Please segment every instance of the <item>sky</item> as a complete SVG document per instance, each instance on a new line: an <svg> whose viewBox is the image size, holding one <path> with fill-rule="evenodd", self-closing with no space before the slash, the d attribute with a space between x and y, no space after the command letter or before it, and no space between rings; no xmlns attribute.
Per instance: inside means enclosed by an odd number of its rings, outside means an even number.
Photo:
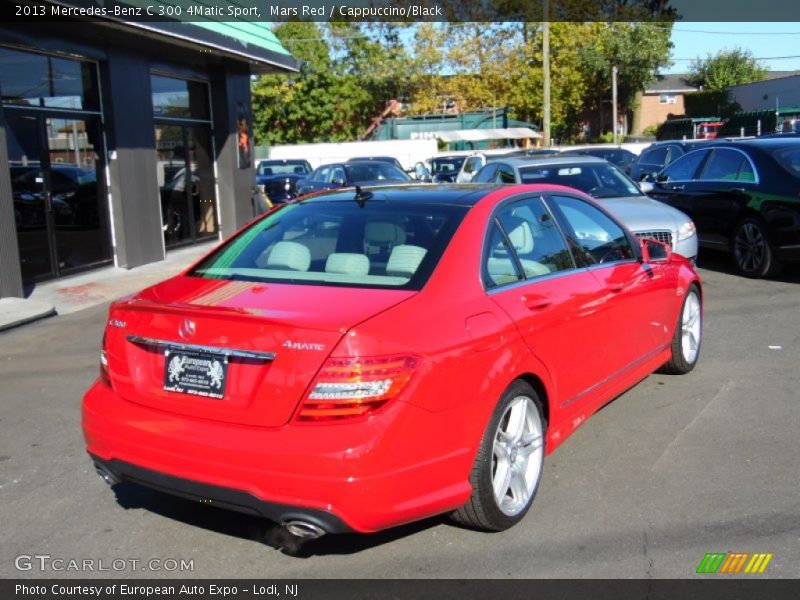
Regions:
<svg viewBox="0 0 800 600"><path fill-rule="evenodd" d="M664 73L688 73L692 58L705 58L709 53L714 54L718 51L738 47L751 51L756 58L761 58L761 64L770 70L800 70L800 22L723 22L678 22L673 26L672 41L674 47L672 51L673 65L665 69ZM784 59L774 57L794 57Z"/></svg>

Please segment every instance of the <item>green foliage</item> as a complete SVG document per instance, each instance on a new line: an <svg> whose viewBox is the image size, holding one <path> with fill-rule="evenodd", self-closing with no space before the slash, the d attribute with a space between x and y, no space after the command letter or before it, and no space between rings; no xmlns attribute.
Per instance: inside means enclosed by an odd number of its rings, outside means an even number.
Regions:
<svg viewBox="0 0 800 600"><path fill-rule="evenodd" d="M392 98L402 101L405 115L441 113L450 102L461 112L497 107L509 107L510 117L540 125L542 116L542 26L541 22L514 23L329 23L291 22L275 25L275 34L293 55L306 63L300 74L261 75L253 84L254 131L257 144L270 144L357 139ZM552 22L550 26L551 78L551 125L561 139L576 135L587 112L598 110L611 99L611 64L619 66L619 111L631 109L637 91L642 90L654 77L658 69L668 64L671 24ZM651 2L634 0L625 4L632 18L647 16Z"/></svg>
<svg viewBox="0 0 800 600"><path fill-rule="evenodd" d="M642 132L642 136L654 137L656 136L659 126L660 125L652 125L645 128Z"/></svg>
<svg viewBox="0 0 800 600"><path fill-rule="evenodd" d="M695 59L690 68L690 75L688 79L691 84L712 91L722 91L733 85L747 83L764 79L767 73L750 51L738 48L731 50L723 50L714 55L709 54L706 59Z"/></svg>

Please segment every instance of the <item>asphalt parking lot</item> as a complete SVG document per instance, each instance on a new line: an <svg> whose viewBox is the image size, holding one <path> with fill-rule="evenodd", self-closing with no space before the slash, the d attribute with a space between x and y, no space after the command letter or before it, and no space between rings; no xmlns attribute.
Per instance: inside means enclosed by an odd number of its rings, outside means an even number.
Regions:
<svg viewBox="0 0 800 600"><path fill-rule="evenodd" d="M763 577L800 577L800 321L800 269L789 270L779 280L747 280L731 274L725 260L706 256L700 260L706 295L705 336L699 367L688 376L653 375L602 409L546 461L542 484L532 510L520 525L502 534L477 533L434 519L374 535L327 537L310 544L301 558L274 549L281 541L257 519L215 509L126 484L109 489L95 473L85 453L80 428L80 397L95 376L106 305L49 319L0 334L0 577L87 577L93 572L17 570L14 557L38 554L68 560L148 560L154 558L194 561L192 572L124 570L95 576L159 577L384 578L558 577L691 578L706 552L769 552L775 555Z"/></svg>

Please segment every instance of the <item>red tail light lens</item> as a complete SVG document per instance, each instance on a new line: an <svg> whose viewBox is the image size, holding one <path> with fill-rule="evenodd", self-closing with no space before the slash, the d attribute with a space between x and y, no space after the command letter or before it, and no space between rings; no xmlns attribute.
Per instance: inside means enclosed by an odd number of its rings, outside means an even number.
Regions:
<svg viewBox="0 0 800 600"><path fill-rule="evenodd" d="M372 414L401 392L411 379L419 362L418 358L405 355L369 357L328 358L311 386L311 390L302 405L297 417L300 421L317 421L342 419Z"/></svg>
<svg viewBox="0 0 800 600"><path fill-rule="evenodd" d="M108 367L108 361L106 347L106 335L104 331L100 352L99 373L100 378L102 382L109 386L111 385Z"/></svg>

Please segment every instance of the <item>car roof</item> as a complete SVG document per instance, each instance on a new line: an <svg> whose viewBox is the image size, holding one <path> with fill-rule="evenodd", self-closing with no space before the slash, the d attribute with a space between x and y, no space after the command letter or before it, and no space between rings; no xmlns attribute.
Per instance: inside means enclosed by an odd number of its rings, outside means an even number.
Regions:
<svg viewBox="0 0 800 600"><path fill-rule="evenodd" d="M258 165L265 164L285 164L294 162L305 163L309 162L305 159L297 158L285 158L283 159L264 159L259 161Z"/></svg>
<svg viewBox="0 0 800 600"><path fill-rule="evenodd" d="M400 184L398 185L372 186L361 188L373 194L372 199L391 202L413 202L423 204L452 204L468 206L473 206L489 193L495 190L504 188L503 184ZM309 196L305 199L300 199L301 202L332 201L355 200L355 187L348 187Z"/></svg>
<svg viewBox="0 0 800 600"><path fill-rule="evenodd" d="M800 139L793 137L770 137L766 138L757 138L729 141L724 145L732 147L741 148L753 147L765 150L772 150L780 148L791 147L800 148Z"/></svg>
<svg viewBox="0 0 800 600"><path fill-rule="evenodd" d="M589 155L566 155L561 154L549 156L534 156L523 158L514 157L503 161L510 166L517 168L521 168L529 166L546 166L551 165L555 166L562 165L585 164L611 164L604 159ZM500 161L494 161L495 163Z"/></svg>

